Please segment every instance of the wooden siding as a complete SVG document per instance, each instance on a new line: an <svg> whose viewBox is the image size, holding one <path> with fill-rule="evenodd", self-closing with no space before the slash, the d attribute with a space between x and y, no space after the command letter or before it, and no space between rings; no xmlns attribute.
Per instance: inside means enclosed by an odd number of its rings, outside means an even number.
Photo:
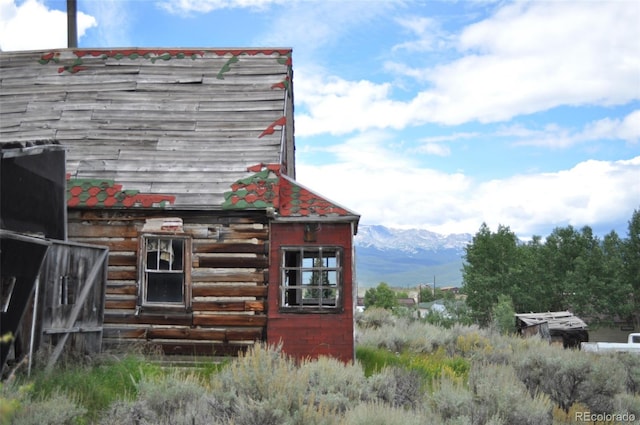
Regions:
<svg viewBox="0 0 640 425"><path fill-rule="evenodd" d="M52 367L63 350L68 352L93 354L101 351L103 317L105 301L105 289L107 270L107 252L103 247L78 244L53 240L40 272L41 300L38 301L39 309L42 344L54 347L48 366Z"/></svg>
<svg viewBox="0 0 640 425"><path fill-rule="evenodd" d="M265 214L245 213L208 214L193 211L171 212L153 211L153 217L182 217L184 233L190 236L192 241L191 266L192 302L189 310L163 309L159 307L152 309L138 308L138 246L142 228L149 213L130 211L70 211L68 230L71 240L109 246L108 279L106 290L103 339L103 346L108 349L132 343L162 347L168 354L219 353L231 353L264 339L266 324L266 301L267 293L269 228Z"/></svg>
<svg viewBox="0 0 640 425"><path fill-rule="evenodd" d="M291 49L199 49L151 50L131 49L105 50L62 49L53 51L0 52L0 142L56 139L67 148L67 171L73 178L113 180L127 190L176 196L168 208L194 207L216 209L224 202L224 194L236 180L246 177L248 167L261 163L281 163L290 175L294 176L294 159ZM286 125L273 125L284 116Z"/></svg>

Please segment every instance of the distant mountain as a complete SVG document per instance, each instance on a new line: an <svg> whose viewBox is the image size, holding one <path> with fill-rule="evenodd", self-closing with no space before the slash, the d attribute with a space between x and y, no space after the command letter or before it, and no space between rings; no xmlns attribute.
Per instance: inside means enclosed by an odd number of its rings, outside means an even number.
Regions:
<svg viewBox="0 0 640 425"><path fill-rule="evenodd" d="M355 239L356 253L356 277L359 287L364 288L374 287L383 281L394 287L414 287L420 284L432 284L435 276L436 286L462 286L462 259L466 245L473 239L471 234L458 234L444 235L421 229L394 229L379 225L360 225Z"/></svg>

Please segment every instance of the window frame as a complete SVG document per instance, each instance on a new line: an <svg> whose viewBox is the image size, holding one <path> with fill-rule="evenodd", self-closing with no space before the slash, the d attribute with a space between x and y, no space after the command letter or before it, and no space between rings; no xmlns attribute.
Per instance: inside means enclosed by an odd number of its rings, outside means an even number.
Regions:
<svg viewBox="0 0 640 425"><path fill-rule="evenodd" d="M152 309L156 308L166 310L166 309L183 310L188 311L191 307L191 269L192 239L190 235L181 233L151 233L145 232L139 236L138 275L138 308L147 309ZM172 240L171 247L173 247L173 241L182 241L182 270L175 270L170 267L165 269L159 267L160 261L160 257L158 254L156 268L149 268L147 263L148 259L148 255L151 251L147 250L149 240ZM182 276L182 301L149 301L149 273L153 274L178 275ZM169 264L173 264L174 260Z"/></svg>
<svg viewBox="0 0 640 425"><path fill-rule="evenodd" d="M341 313L344 309L344 247L335 245L299 245L295 246L281 246L280 251L278 297L279 311L290 313ZM312 276L319 272L322 280L319 284L313 285L304 282L305 278L311 272L311 279L317 279ZM335 297L330 298L333 303L324 303L323 294L326 290L335 291ZM329 273L333 274L335 281L335 285L331 284L328 289L323 283L326 278L330 283ZM319 297L305 297L305 291L318 291ZM333 258L336 264L316 264L317 260L328 260ZM305 259L315 262L311 265L304 265ZM292 295L296 297L295 303L291 304L289 300ZM328 257L324 256L322 252L330 252L334 255ZM315 254L318 256L305 256L305 254ZM290 264L294 260L297 264ZM292 286L292 279L296 280Z"/></svg>

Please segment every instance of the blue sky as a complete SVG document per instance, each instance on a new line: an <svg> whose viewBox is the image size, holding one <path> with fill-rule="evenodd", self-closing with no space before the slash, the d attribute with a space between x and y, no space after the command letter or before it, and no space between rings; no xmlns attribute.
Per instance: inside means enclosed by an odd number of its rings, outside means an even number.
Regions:
<svg viewBox="0 0 640 425"><path fill-rule="evenodd" d="M406 228L419 227L442 233L476 233L483 221L495 230L499 224L507 225L522 238L548 235L556 226L590 226L601 236L613 229L625 238L628 221L640 202L640 1L439 1L151 0L78 0L79 47L293 47L293 55L298 182L363 215L360 223ZM0 0L0 47L5 51L66 47L66 0Z"/></svg>

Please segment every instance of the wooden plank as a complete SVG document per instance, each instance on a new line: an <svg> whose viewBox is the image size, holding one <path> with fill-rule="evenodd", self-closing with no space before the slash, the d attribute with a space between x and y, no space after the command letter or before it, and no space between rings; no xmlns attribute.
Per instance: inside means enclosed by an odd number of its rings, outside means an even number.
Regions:
<svg viewBox="0 0 640 425"><path fill-rule="evenodd" d="M262 340L264 337L264 328L232 328L226 330L226 337L227 341L253 340Z"/></svg>
<svg viewBox="0 0 640 425"><path fill-rule="evenodd" d="M109 266L137 266L137 258L134 252L133 255L121 254L113 254L109 256Z"/></svg>
<svg viewBox="0 0 640 425"><path fill-rule="evenodd" d="M76 333L86 333L103 332L103 326L74 326L76 327L65 329L67 328L42 328L43 333L48 335L53 334Z"/></svg>
<svg viewBox="0 0 640 425"><path fill-rule="evenodd" d="M135 285L121 285L115 286L111 285L107 285L106 290L106 295L137 295L137 289Z"/></svg>
<svg viewBox="0 0 640 425"><path fill-rule="evenodd" d="M263 285L258 286L248 285L202 285L192 285L192 296L195 297L267 297L267 286Z"/></svg>
<svg viewBox="0 0 640 425"><path fill-rule="evenodd" d="M206 314L194 313L193 320L193 324L197 326L246 326L250 327L261 326L266 326L267 319L265 315L246 315L240 314L236 315L228 314L221 315L215 314Z"/></svg>
<svg viewBox="0 0 640 425"><path fill-rule="evenodd" d="M226 331L222 329L192 328L180 327L164 328L150 327L147 332L147 338L152 339L181 339L204 340L213 341L215 340L222 341L226 340Z"/></svg>
<svg viewBox="0 0 640 425"><path fill-rule="evenodd" d="M142 338L146 339L146 335L147 333L145 328L131 329L123 329L117 328L105 327L103 331L103 338L133 339L137 339Z"/></svg>
<svg viewBox="0 0 640 425"><path fill-rule="evenodd" d="M196 111L171 111L171 122L181 122L185 123L202 122L206 121L209 122L234 123L257 122L270 124L278 119L282 116L282 103L277 107L266 109L262 109L246 110L242 113L246 106L238 107L238 110L234 109L234 103L229 103L226 111L212 112L206 111L202 112ZM138 121L151 122L157 122L167 117L167 110L132 110L110 109L94 109L91 115L92 120L115 122L134 122ZM39 119L46 120L60 117L60 111L54 111L50 110ZM33 114L34 118L38 118L37 114Z"/></svg>
<svg viewBox="0 0 640 425"><path fill-rule="evenodd" d="M104 320L105 324L126 324L171 325L177 326L182 325L190 326L192 323L192 317L191 313L180 313L167 311L163 313L151 313L143 310L137 316L133 310L122 310L114 309L105 311Z"/></svg>
<svg viewBox="0 0 640 425"><path fill-rule="evenodd" d="M106 237L73 237L74 240L78 242L97 245L107 246L111 252L128 251L126 252L136 251L137 253L138 243L137 239L126 239L122 240L116 239L110 239Z"/></svg>
<svg viewBox="0 0 640 425"><path fill-rule="evenodd" d="M252 269L241 272L237 269L226 270L197 268L192 271L192 282L194 283L194 288L200 285L195 285L197 283L232 282L244 282L261 283L265 282L263 272Z"/></svg>
<svg viewBox="0 0 640 425"><path fill-rule="evenodd" d="M257 257L253 258L247 257L209 257L199 256L198 260L201 267L214 268L268 268L269 262L267 257Z"/></svg>
<svg viewBox="0 0 640 425"><path fill-rule="evenodd" d="M110 299L105 300L105 310L118 309L127 309L134 310L137 306L137 299L130 300L114 299L116 300Z"/></svg>
<svg viewBox="0 0 640 425"><path fill-rule="evenodd" d="M192 303L192 308L194 311L205 312L239 312L244 311L261 312L265 312L265 301L200 301L194 300Z"/></svg>
<svg viewBox="0 0 640 425"><path fill-rule="evenodd" d="M197 254L200 253L243 253L266 254L268 249L268 244L262 242L256 243L227 243L211 242L207 240L193 240L193 252Z"/></svg>
<svg viewBox="0 0 640 425"><path fill-rule="evenodd" d="M207 341L187 340L182 341L170 340L154 340L153 343L154 346L160 345L166 355L211 356L237 356L239 353L246 352L247 348L254 345L254 341L235 341L227 343L216 341L211 342Z"/></svg>
<svg viewBox="0 0 640 425"><path fill-rule="evenodd" d="M135 224L123 221L111 221L107 224L88 224L76 222L68 222L68 235L75 237L112 237L116 236L124 238L136 238L138 235L138 230Z"/></svg>

